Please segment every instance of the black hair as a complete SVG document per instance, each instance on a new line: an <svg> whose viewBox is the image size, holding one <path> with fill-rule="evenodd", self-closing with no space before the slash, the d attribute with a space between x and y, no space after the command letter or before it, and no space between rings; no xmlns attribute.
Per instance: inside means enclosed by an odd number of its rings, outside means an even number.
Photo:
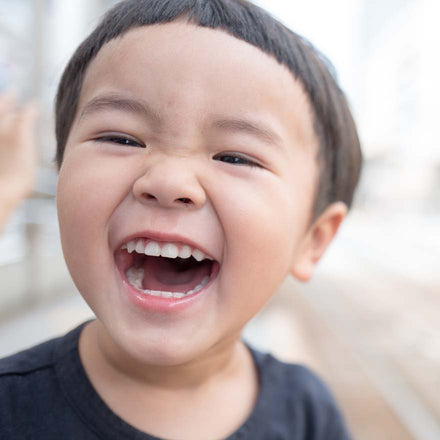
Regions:
<svg viewBox="0 0 440 440"><path fill-rule="evenodd" d="M89 64L106 43L124 34L133 28L161 23L167 23L186 16L189 23L199 26L222 30L237 38L257 47L288 68L296 79L301 83L308 98L313 112L314 127L319 143L318 162L320 170L312 217L316 218L331 202L342 201L350 208L361 171L362 158L360 144L355 125L346 99L335 78L333 67L307 40L290 30L262 9L248 1L242 0L124 0L108 11L98 26L74 53L62 76L56 99L56 133L57 145L56 162L60 168L70 130L76 114L83 81Z"/></svg>

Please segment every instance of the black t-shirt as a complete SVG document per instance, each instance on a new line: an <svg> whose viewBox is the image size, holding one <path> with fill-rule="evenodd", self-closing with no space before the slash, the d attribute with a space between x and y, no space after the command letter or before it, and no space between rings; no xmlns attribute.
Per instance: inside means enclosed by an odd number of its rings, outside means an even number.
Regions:
<svg viewBox="0 0 440 440"><path fill-rule="evenodd" d="M137 430L112 412L99 396L88 379L78 354L78 339L83 325L63 337L54 339L4 359L0 360L0 439L5 440L126 440L158 440L157 438ZM341 416L332 397L323 383L305 367L280 362L270 355L261 353L251 349L259 374L260 391L256 405L248 419L228 440L345 440L349 438Z"/></svg>

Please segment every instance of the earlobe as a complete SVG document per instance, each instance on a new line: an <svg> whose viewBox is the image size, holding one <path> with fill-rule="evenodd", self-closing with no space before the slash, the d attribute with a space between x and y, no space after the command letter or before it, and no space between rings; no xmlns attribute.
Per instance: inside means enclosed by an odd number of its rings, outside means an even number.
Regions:
<svg viewBox="0 0 440 440"><path fill-rule="evenodd" d="M310 227L304 237L301 245L297 252L290 271L293 276L300 281L308 281L311 277L315 267L332 241L336 234L341 223L347 214L347 208L345 204L341 202L335 202L326 208L326 209Z"/></svg>

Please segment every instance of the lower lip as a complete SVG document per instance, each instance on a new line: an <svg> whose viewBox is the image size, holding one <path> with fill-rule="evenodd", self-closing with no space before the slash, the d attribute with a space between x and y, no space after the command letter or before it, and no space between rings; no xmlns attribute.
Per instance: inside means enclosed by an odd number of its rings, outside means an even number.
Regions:
<svg viewBox="0 0 440 440"><path fill-rule="evenodd" d="M127 279L124 270L118 266L118 269L124 290L127 294L129 298L137 307L147 311L166 313L175 313L186 309L192 306L203 297L207 290L216 278L219 271L219 265L215 262L212 267L212 270L209 282L199 291L183 298L164 298L141 293L141 292L130 284Z"/></svg>

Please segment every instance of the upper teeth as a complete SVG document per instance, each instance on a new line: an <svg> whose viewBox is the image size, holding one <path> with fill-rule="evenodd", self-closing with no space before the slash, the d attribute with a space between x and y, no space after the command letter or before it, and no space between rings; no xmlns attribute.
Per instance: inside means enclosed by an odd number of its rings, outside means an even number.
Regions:
<svg viewBox="0 0 440 440"><path fill-rule="evenodd" d="M122 249L126 249L130 253L136 251L136 253L143 254L150 256L160 256L170 258L175 258L179 257L185 259L190 258L192 255L198 262L207 259L212 260L212 258L208 256L201 251L195 248L193 248L187 245L181 245L169 242L165 243L159 243L154 241L143 239L138 239L127 242L127 244L122 246Z"/></svg>

